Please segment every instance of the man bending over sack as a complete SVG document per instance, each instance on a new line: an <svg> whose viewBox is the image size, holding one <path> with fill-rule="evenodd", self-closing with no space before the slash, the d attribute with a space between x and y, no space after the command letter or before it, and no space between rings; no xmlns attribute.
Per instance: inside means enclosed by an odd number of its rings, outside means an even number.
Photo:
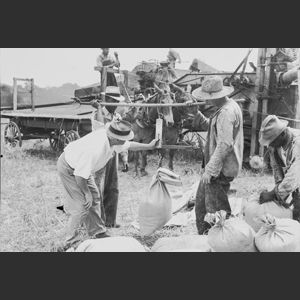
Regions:
<svg viewBox="0 0 300 300"><path fill-rule="evenodd" d="M107 125L107 129L100 129L93 132L80 139L69 144L64 150L58 161L57 166L58 172L63 184L66 193L65 210L69 217L66 238L66 244L60 251L70 248L76 241L76 237L78 233L78 228L84 223L89 236L94 236L97 238L102 238L109 237L106 227L101 215L100 193L95 183L93 173L104 168L107 163L113 156L114 152L119 153L125 150L137 151L150 150L154 150L158 140L154 140L149 144L142 144L128 141L133 139L134 135L131 124L125 121L116 122L116 120Z"/></svg>
<svg viewBox="0 0 300 300"><path fill-rule="evenodd" d="M291 205L293 204L294 207L293 212L293 219L300 222L300 130L288 127L288 121L280 120L274 115L270 115L262 123L260 134L260 141L261 145L267 146L270 153L271 167L272 167L276 186L271 192L263 192L260 196L260 204L272 201L278 202L286 206L286 201L292 193L292 200Z"/></svg>
<svg viewBox="0 0 300 300"><path fill-rule="evenodd" d="M193 96L198 100L206 101L210 105L216 106L217 110L210 118L206 118L199 110L195 118L195 127L201 129L208 130L207 139L205 147L205 159L204 157L205 172L201 180L196 196L196 223L199 234L203 235L211 226L204 220L207 213L215 213L218 211L223 210L227 212L227 217L231 217L231 209L228 198L228 193L230 189L230 184L238 174L242 167L244 143L243 124L243 119L242 112L238 104L233 99L227 98L235 89L231 87L224 87L222 78L219 76L210 76L204 80L201 88L197 89L193 92Z"/></svg>

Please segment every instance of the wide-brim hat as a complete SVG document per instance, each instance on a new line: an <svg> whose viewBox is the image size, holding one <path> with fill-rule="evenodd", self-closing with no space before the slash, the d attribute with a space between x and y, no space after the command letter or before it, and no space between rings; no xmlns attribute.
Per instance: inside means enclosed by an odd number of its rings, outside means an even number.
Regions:
<svg viewBox="0 0 300 300"><path fill-rule="evenodd" d="M114 99L120 102L124 102L125 101L125 97L121 95L119 87L115 86L108 86L106 89L105 94L106 96L110 96L109 97Z"/></svg>
<svg viewBox="0 0 300 300"><path fill-rule="evenodd" d="M233 93L234 89L232 86L228 87L223 85L223 81L221 77L215 75L213 76L206 77L202 84L203 85L199 88L194 90L192 94L195 99L198 100L202 101L218 99L222 98L229 95Z"/></svg>
<svg viewBox="0 0 300 300"><path fill-rule="evenodd" d="M288 121L284 120L280 120L277 116L273 115L269 115L263 122L261 126L260 133L260 137L259 141L261 145L265 146L269 146L269 144L273 142L288 126Z"/></svg>
<svg viewBox="0 0 300 300"><path fill-rule="evenodd" d="M134 133L132 130L132 126L129 122L121 120L122 121L115 122L117 121L112 121L111 123L107 123L105 127L106 127L106 129L107 135L113 138L124 141L129 141L133 139L134 137Z"/></svg>

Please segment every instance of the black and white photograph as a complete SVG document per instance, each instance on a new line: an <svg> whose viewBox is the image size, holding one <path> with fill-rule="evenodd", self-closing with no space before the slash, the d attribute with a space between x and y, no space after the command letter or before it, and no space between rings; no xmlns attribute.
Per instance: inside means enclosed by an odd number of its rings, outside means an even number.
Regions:
<svg viewBox="0 0 300 300"><path fill-rule="evenodd" d="M218 252L300 252L300 139L299 48L0 48L1 150L0 248L0 252L45 252L55 253L96 252L103 253L138 252L142 253L191 252L213 253Z"/></svg>

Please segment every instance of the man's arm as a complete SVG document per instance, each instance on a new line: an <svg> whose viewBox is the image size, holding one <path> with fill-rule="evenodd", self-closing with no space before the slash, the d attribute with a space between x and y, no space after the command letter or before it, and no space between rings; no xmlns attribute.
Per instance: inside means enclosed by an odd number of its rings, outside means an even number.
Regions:
<svg viewBox="0 0 300 300"><path fill-rule="evenodd" d="M156 148L156 144L160 141L158 139L154 139L151 143L147 144L145 144L134 142L130 142L130 148L129 146L128 150L135 151L141 151L152 150Z"/></svg>
<svg viewBox="0 0 300 300"><path fill-rule="evenodd" d="M281 200L286 200L290 194L300 188L300 175L299 177L300 171L300 145L296 145L293 150L292 157L291 163L292 161L292 163L289 169L285 175L283 181L275 188L276 196Z"/></svg>
<svg viewBox="0 0 300 300"><path fill-rule="evenodd" d="M75 179L78 185L84 194L85 195L86 203L84 205L86 209L88 209L92 206L92 202L93 200L92 195L89 189L87 184L87 180L85 178L78 176L75 175Z"/></svg>
<svg viewBox="0 0 300 300"><path fill-rule="evenodd" d="M194 129L203 130L208 131L210 122L209 118L206 118L197 108L197 112L195 116L194 127Z"/></svg>
<svg viewBox="0 0 300 300"><path fill-rule="evenodd" d="M222 113L218 116L217 125L217 141L216 139L217 144L216 148L209 162L205 168L205 172L212 177L218 177L223 168L223 164L225 159L233 149L234 142L233 137L233 123L232 116L225 112L226 113Z"/></svg>

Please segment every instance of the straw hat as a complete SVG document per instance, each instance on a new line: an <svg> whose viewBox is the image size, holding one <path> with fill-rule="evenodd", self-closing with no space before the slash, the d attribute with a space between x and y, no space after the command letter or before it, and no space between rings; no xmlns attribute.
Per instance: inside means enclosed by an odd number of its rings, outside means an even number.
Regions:
<svg viewBox="0 0 300 300"><path fill-rule="evenodd" d="M194 90L192 94L194 98L201 101L219 99L229 95L234 91L234 88L232 87L223 86L223 81L221 77L219 76L213 75L215 76L210 76L206 78L203 82L201 87L195 90Z"/></svg>
<svg viewBox="0 0 300 300"><path fill-rule="evenodd" d="M108 86L106 89L106 93L105 91L106 96L108 96L120 102L124 102L125 101L125 97L120 94L120 90L119 87L115 86Z"/></svg>
<svg viewBox="0 0 300 300"><path fill-rule="evenodd" d="M263 122L261 126L259 143L264 146L269 146L269 144L273 142L287 127L289 122L285 120L280 120L274 115L269 115Z"/></svg>
<svg viewBox="0 0 300 300"><path fill-rule="evenodd" d="M107 123L106 126L107 130L106 128L107 135L113 138L124 141L129 141L133 139L134 138L134 134L132 130L132 126L129 122L121 120L122 121L117 122L113 121L111 123Z"/></svg>

